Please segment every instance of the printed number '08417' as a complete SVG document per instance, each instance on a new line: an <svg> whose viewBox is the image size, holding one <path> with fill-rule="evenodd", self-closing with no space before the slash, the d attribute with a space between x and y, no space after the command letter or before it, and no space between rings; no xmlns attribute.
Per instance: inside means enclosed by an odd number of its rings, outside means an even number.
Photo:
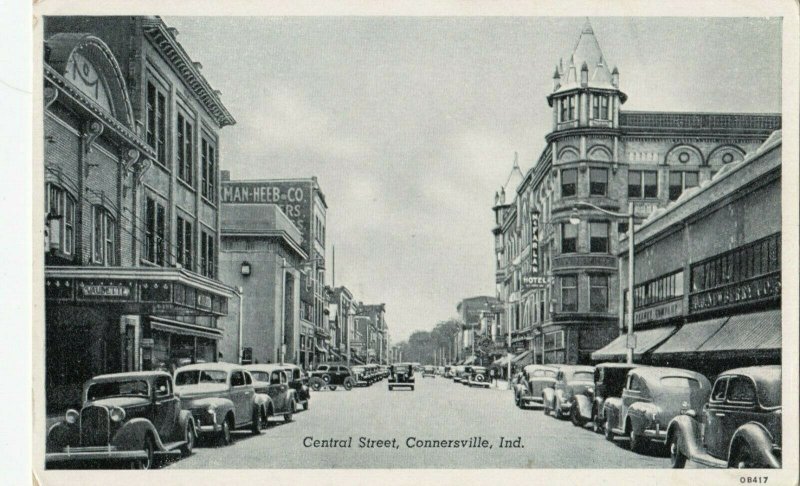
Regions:
<svg viewBox="0 0 800 486"><path fill-rule="evenodd" d="M768 480L768 476L740 476L740 484L766 484Z"/></svg>

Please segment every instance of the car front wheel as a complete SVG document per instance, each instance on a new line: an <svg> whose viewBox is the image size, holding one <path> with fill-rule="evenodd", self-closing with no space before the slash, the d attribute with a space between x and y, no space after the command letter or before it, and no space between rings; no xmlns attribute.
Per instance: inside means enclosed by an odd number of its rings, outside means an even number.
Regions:
<svg viewBox="0 0 800 486"><path fill-rule="evenodd" d="M186 426L184 438L185 443L182 449L182 455L185 457L191 455L193 450L195 439L195 431L194 427L190 421Z"/></svg>
<svg viewBox="0 0 800 486"><path fill-rule="evenodd" d="M221 425L221 430L218 436L218 446L226 446L230 444L232 439L230 425L229 420L226 418Z"/></svg>
<svg viewBox="0 0 800 486"><path fill-rule="evenodd" d="M150 435L146 435L142 445L142 450L146 453L146 458L135 461L133 465L135 469L147 470L154 468L155 464L155 450L153 440Z"/></svg>
<svg viewBox="0 0 800 486"><path fill-rule="evenodd" d="M632 426L629 435L630 442L629 440L630 451L637 452L641 451L643 444L643 438L636 434L636 433Z"/></svg>
<svg viewBox="0 0 800 486"><path fill-rule="evenodd" d="M353 379L349 377L345 379L343 385L345 389L345 390L350 391L353 387Z"/></svg>
<svg viewBox="0 0 800 486"><path fill-rule="evenodd" d="M768 466L762 464L754 458L750 450L750 448L747 444L743 444L737 448L729 465L730 467L742 469L763 468Z"/></svg>
<svg viewBox="0 0 800 486"><path fill-rule="evenodd" d="M330 385L329 387L331 391L335 391L337 388L337 386L335 385Z"/></svg>
<svg viewBox="0 0 800 486"><path fill-rule="evenodd" d="M284 419L285 423L287 423L291 422L293 418L293 414L292 413L288 413L284 415Z"/></svg>
<svg viewBox="0 0 800 486"><path fill-rule="evenodd" d="M261 412L257 410L253 415L253 420L251 428L252 435L260 435L262 430L262 416Z"/></svg>
<svg viewBox="0 0 800 486"><path fill-rule="evenodd" d="M610 419L608 417L605 421L604 428L604 435L607 441L613 441L614 439L614 434L611 427Z"/></svg>
<svg viewBox="0 0 800 486"><path fill-rule="evenodd" d="M680 432L676 431L670 438L668 442L668 449L670 457L671 467L677 469L684 468L687 460L687 458L680 450L679 444L680 442Z"/></svg>
<svg viewBox="0 0 800 486"><path fill-rule="evenodd" d="M573 403L573 405L571 408L571 420L574 426L579 427L583 427L586 422L584 418L580 415L580 411L578 409L577 403Z"/></svg>
<svg viewBox="0 0 800 486"><path fill-rule="evenodd" d="M307 399L304 403L303 401L303 410L306 411L309 409L309 402Z"/></svg>

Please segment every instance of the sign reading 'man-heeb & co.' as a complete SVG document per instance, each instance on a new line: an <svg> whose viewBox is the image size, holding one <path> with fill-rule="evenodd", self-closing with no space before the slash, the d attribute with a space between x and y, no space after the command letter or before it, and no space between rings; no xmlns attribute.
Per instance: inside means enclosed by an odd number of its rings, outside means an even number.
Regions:
<svg viewBox="0 0 800 486"><path fill-rule="evenodd" d="M313 201L313 181L269 181L237 182L222 182L221 187L221 202L233 204L276 204L302 232L305 245L309 241L311 205Z"/></svg>

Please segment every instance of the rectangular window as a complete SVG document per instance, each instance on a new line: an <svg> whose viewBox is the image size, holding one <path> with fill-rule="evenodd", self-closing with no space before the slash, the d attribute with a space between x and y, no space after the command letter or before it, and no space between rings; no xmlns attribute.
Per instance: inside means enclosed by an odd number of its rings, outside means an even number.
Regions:
<svg viewBox="0 0 800 486"><path fill-rule="evenodd" d="M166 231L165 208L153 199L148 197L146 201L145 228L145 251L144 257L146 260L161 266L165 265L165 250L166 242L165 237Z"/></svg>
<svg viewBox="0 0 800 486"><path fill-rule="evenodd" d="M570 197L576 195L577 183L577 169L565 169L561 171L561 197Z"/></svg>
<svg viewBox="0 0 800 486"><path fill-rule="evenodd" d="M166 103L165 95L151 82L147 82L147 97L146 101L147 117L146 135L147 143L156 150L157 159L161 164L166 165L165 149L166 131L165 121Z"/></svg>
<svg viewBox="0 0 800 486"><path fill-rule="evenodd" d="M590 228L590 251L593 253L609 253L609 224L605 222L592 222L589 224Z"/></svg>
<svg viewBox="0 0 800 486"><path fill-rule="evenodd" d="M561 226L562 237L561 244L561 253L575 253L577 250L577 241L578 225L574 225L569 223L562 223Z"/></svg>
<svg viewBox="0 0 800 486"><path fill-rule="evenodd" d="M177 137L176 141L177 155L176 163L178 171L178 177L189 185L193 187L193 176L194 172L193 163L193 143L192 126L186 118L180 112L177 117Z"/></svg>
<svg viewBox="0 0 800 486"><path fill-rule="evenodd" d="M596 94L592 96L592 118L600 120L609 120L609 96Z"/></svg>
<svg viewBox="0 0 800 486"><path fill-rule="evenodd" d="M658 194L657 173L656 171L642 171L630 170L628 176L628 198L657 198Z"/></svg>
<svg viewBox="0 0 800 486"><path fill-rule="evenodd" d="M567 115L568 117L568 103L566 98L562 98L560 101L560 122L564 122L568 120Z"/></svg>
<svg viewBox="0 0 800 486"><path fill-rule="evenodd" d="M600 95L592 95L592 118L595 119L599 119L600 117Z"/></svg>
<svg viewBox="0 0 800 486"><path fill-rule="evenodd" d="M214 235L203 231L201 235L200 273L210 278L215 278L216 270L216 260L214 252Z"/></svg>
<svg viewBox="0 0 800 486"><path fill-rule="evenodd" d="M67 255L71 255L74 250L75 228L75 216L76 204L74 198L61 188L52 184L48 184L45 193L46 197L45 206L47 209L49 218L54 218L50 223L50 227L53 231L49 234L50 242L61 252ZM53 228L53 224L57 224L57 228Z"/></svg>
<svg viewBox="0 0 800 486"><path fill-rule="evenodd" d="M608 183L608 173L607 169L597 168L590 168L590 195L599 196L603 196L607 195Z"/></svg>
<svg viewBox="0 0 800 486"><path fill-rule="evenodd" d="M600 108L600 119L606 120L610 119L609 114L609 96L602 96L600 99L601 103Z"/></svg>
<svg viewBox="0 0 800 486"><path fill-rule="evenodd" d="M578 308L577 276L561 276L561 308L562 312L577 312Z"/></svg>
<svg viewBox="0 0 800 486"><path fill-rule="evenodd" d="M595 312L607 312L608 308L608 276L604 275L589 275L590 287L590 311Z"/></svg>
<svg viewBox="0 0 800 486"><path fill-rule="evenodd" d="M774 272L780 271L780 232L768 237L722 254L704 262L698 263L692 266L691 275L692 280L690 285L693 292L698 292L722 286L733 284ZM682 288L682 279L680 284Z"/></svg>
<svg viewBox="0 0 800 486"><path fill-rule="evenodd" d="M176 258L178 263L188 270L194 270L192 265L193 239L192 224L187 220L180 216L177 216L177 253Z"/></svg>
<svg viewBox="0 0 800 486"><path fill-rule="evenodd" d="M97 264L114 266L116 263L116 222L109 212L104 208L100 206L94 206L92 209L92 216L93 220L92 229L92 261Z"/></svg>
<svg viewBox="0 0 800 486"><path fill-rule="evenodd" d="M63 219L63 225L64 225L62 250L65 254L70 255L73 253L74 247L74 235L75 213L75 203L74 199L65 193L65 201Z"/></svg>
<svg viewBox="0 0 800 486"><path fill-rule="evenodd" d="M669 175L669 200L677 200L684 191L690 188L698 186L698 172L672 171Z"/></svg>
<svg viewBox="0 0 800 486"><path fill-rule="evenodd" d="M212 202L216 202L216 185L215 174L216 163L214 146L204 137L202 137L201 144L201 172L202 178L201 182L202 194L205 198Z"/></svg>
<svg viewBox="0 0 800 486"><path fill-rule="evenodd" d="M575 120L575 113L576 97L578 96L572 95L574 96L569 96L568 101L569 99L569 111L568 116L569 120Z"/></svg>

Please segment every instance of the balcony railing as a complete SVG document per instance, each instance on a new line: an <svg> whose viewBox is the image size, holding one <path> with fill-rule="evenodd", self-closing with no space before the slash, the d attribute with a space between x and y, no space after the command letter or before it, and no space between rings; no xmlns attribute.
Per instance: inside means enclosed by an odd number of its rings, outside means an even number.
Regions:
<svg viewBox="0 0 800 486"><path fill-rule="evenodd" d="M773 131L781 128L782 120L780 115L756 114L720 114L686 113L620 112L620 126L625 127L668 129L698 129L721 130L742 130Z"/></svg>

